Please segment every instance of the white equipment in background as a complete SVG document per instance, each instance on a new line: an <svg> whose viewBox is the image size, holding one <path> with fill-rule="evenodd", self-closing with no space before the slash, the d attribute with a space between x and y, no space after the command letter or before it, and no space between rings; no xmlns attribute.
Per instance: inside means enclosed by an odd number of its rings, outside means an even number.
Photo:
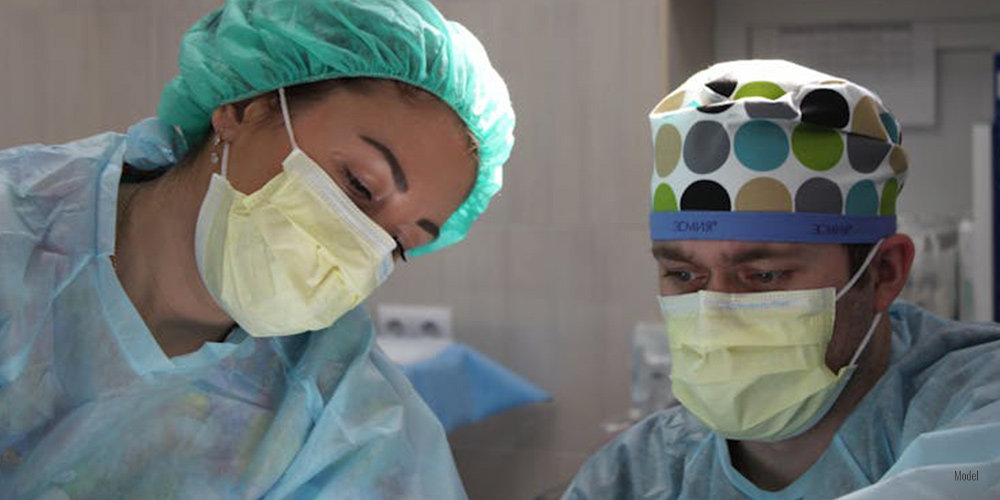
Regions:
<svg viewBox="0 0 1000 500"><path fill-rule="evenodd" d="M631 405L626 415L601 423L602 429L610 436L620 433L651 413L680 404L672 394L670 379L671 360L667 335L664 323L638 322L632 330L632 347L631 351L632 363Z"/></svg>
<svg viewBox="0 0 1000 500"><path fill-rule="evenodd" d="M632 338L632 411L644 416L656 411L679 404L671 391L670 377L671 361L668 340L664 324L640 322L634 328Z"/></svg>
<svg viewBox="0 0 1000 500"><path fill-rule="evenodd" d="M379 304L376 311L378 333L401 338L428 338L448 340L453 340L452 321L452 311L450 307L419 306L411 305Z"/></svg>
<svg viewBox="0 0 1000 500"><path fill-rule="evenodd" d="M909 279L901 294L901 297L937 314L948 318L957 319L959 315L960 282L959 277L960 246L959 241L959 221L946 216L934 216L926 215L916 216L901 214L898 218L898 231L911 237L916 248L916 252Z"/></svg>
<svg viewBox="0 0 1000 500"><path fill-rule="evenodd" d="M990 124L975 124L972 129L972 196L973 214L972 221L966 224L962 233L962 288L965 293L961 297L961 319L971 321L994 321L994 295L993 228L994 220L992 132Z"/></svg>
<svg viewBox="0 0 1000 500"><path fill-rule="evenodd" d="M378 305L376 311L377 343L390 359L401 365L411 365L431 359L441 353L453 343L452 312L450 307L435 307L389 304L391 305Z"/></svg>

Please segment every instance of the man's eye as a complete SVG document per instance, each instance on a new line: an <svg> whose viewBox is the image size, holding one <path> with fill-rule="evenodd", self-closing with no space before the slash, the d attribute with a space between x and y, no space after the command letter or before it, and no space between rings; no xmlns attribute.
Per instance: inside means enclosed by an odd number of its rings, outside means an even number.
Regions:
<svg viewBox="0 0 1000 500"><path fill-rule="evenodd" d="M693 274L689 271L668 271L664 273L664 277L674 280L678 282L685 283L690 282L694 278Z"/></svg>
<svg viewBox="0 0 1000 500"><path fill-rule="evenodd" d="M362 182L355 176L349 170L345 169L345 174L347 178L348 182L352 189L359 195L370 201L372 200L372 194Z"/></svg>
<svg viewBox="0 0 1000 500"><path fill-rule="evenodd" d="M764 272L757 272L752 274L751 277L755 282L763 284L769 284L774 282L781 278L783 273L779 271L766 271Z"/></svg>

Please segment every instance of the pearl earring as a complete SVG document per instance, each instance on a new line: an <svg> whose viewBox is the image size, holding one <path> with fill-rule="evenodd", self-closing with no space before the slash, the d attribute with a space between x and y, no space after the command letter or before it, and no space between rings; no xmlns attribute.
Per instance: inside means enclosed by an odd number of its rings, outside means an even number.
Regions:
<svg viewBox="0 0 1000 500"><path fill-rule="evenodd" d="M218 148L221 142L221 138L217 135L216 135L213 142L212 146L212 150L210 154L210 160L212 164L218 164L220 160L220 157L218 152Z"/></svg>

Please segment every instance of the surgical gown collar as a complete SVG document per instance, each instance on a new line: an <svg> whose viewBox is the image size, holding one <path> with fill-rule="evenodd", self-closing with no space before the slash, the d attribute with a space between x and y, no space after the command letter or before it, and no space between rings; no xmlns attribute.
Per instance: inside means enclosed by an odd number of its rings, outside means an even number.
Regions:
<svg viewBox="0 0 1000 500"><path fill-rule="evenodd" d="M157 117L151 117L139 121L128 129L124 157L124 162L139 169L148 170L169 167L181 161L190 149L187 143L177 127L170 126Z"/></svg>

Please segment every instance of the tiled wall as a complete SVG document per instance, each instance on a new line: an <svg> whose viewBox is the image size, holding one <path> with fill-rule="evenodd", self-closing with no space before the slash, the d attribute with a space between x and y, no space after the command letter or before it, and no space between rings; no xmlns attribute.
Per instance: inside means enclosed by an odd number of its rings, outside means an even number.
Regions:
<svg viewBox="0 0 1000 500"><path fill-rule="evenodd" d="M154 114L160 93L165 83L176 74L176 60L181 36L193 21L219 4L221 0L172 0L165 2L146 0L0 0L0 148L31 142L59 143L110 130L123 130L140 118Z"/></svg>
<svg viewBox="0 0 1000 500"><path fill-rule="evenodd" d="M554 402L514 411L455 433L452 438L458 464L472 500L526 499L566 481L604 439L598 423L624 414L629 397L628 331L637 320L656 320L655 274L646 233L647 193L652 157L646 113L666 91L662 0L438 0L439 8L478 34L510 86L518 116L517 145L506 171L504 191L464 243L402 266L370 302L438 304L453 306L458 337L553 393ZM141 117L153 114L162 87L175 73L179 37L192 22L220 2L213 0L3 0L0 4L0 148L28 142L62 142L111 129L122 130Z"/></svg>
<svg viewBox="0 0 1000 500"><path fill-rule="evenodd" d="M605 438L598 424L624 414L629 400L629 331L637 320L657 320L655 269L647 237L648 187L652 158L647 113L665 93L662 3L657 1L559 0L442 0L437 3L446 14L464 23L481 38L510 87L518 121L515 151L505 171L505 188L464 243L402 266L370 302L452 305L457 336L553 393L554 402L520 410L454 433L451 440L471 499L523 500L566 481Z"/></svg>

